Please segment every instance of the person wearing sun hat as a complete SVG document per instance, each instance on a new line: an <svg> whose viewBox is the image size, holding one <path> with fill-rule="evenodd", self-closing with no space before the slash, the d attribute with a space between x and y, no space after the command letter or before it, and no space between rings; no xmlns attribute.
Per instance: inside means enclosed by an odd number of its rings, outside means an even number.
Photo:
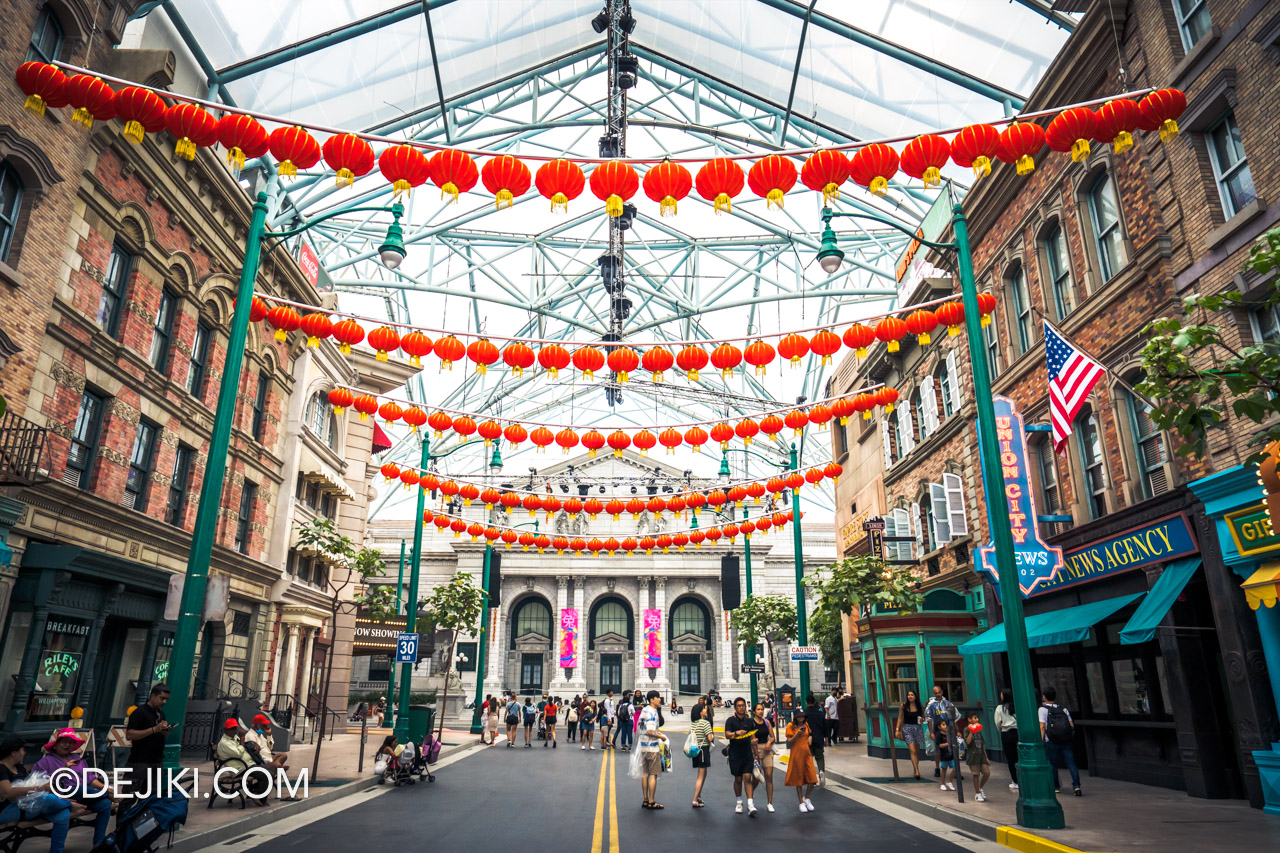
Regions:
<svg viewBox="0 0 1280 853"><path fill-rule="evenodd" d="M259 713L252 718L252 724L244 735L244 744L248 751L256 757L259 763L269 768L275 768L286 769L288 754L283 752L274 754L271 749L272 720L264 714Z"/></svg>
<svg viewBox="0 0 1280 853"><path fill-rule="evenodd" d="M80 750L86 742L74 728L64 728L54 732L49 742L44 745L45 754L32 768L32 773L43 773L51 777L57 774L74 776L79 783L75 791L60 778L58 789L60 793L66 791L74 801L87 807L95 816L93 844L98 844L104 839L109 829L111 814L111 795L102 779L91 773Z"/></svg>
<svg viewBox="0 0 1280 853"><path fill-rule="evenodd" d="M16 735L9 735L0 740L0 825L24 819L46 818L52 825L50 836L50 853L63 853L70 821L71 803L51 793L44 793L36 808L21 810L17 802L33 792L48 792L50 788L49 782L39 785L23 784L30 772L22 763L25 757L25 745L23 739Z"/></svg>

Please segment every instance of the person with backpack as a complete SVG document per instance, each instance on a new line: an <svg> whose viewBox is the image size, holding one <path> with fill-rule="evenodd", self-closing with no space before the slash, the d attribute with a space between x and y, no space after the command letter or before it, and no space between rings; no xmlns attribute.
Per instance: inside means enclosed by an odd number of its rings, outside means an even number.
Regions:
<svg viewBox="0 0 1280 853"><path fill-rule="evenodd" d="M521 718L521 707L518 701L513 697L508 697L506 701L505 710L505 720L507 731L507 748L514 748L517 735L517 731Z"/></svg>
<svg viewBox="0 0 1280 853"><path fill-rule="evenodd" d="M533 730L538 718L538 711L533 702L532 697L526 697L523 709L524 735L525 748L532 748Z"/></svg>
<svg viewBox="0 0 1280 853"><path fill-rule="evenodd" d="M633 743L633 731L632 718L635 712L630 695L625 693L617 711L617 718L615 738L615 745L618 740L622 741L619 747L624 751L630 751Z"/></svg>
<svg viewBox="0 0 1280 853"><path fill-rule="evenodd" d="M1017 721L1013 709L1013 698L1011 688L1002 688L1000 696L1000 701L995 710L994 721L1000 736L1001 745L1011 777L1010 790L1017 791L1019 787L1017 781L1017 764L1018 760L1017 747Z"/></svg>
<svg viewBox="0 0 1280 853"><path fill-rule="evenodd" d="M567 742L573 742L577 740L577 734L579 722L579 697L575 695L572 701L568 703L566 712L567 732Z"/></svg>
<svg viewBox="0 0 1280 853"><path fill-rule="evenodd" d="M1073 752L1074 724L1069 711L1056 703L1056 689L1050 685L1042 690L1043 702L1038 713L1040 727L1045 746L1047 758L1053 770L1055 792L1060 791L1059 778L1059 759L1063 760L1070 773L1075 796L1082 796L1079 773Z"/></svg>
<svg viewBox="0 0 1280 853"><path fill-rule="evenodd" d="M932 690L932 697L925 707L925 717L927 721L930 735L937 742L938 726L944 722L951 722L953 733L960 718L957 708L947 697L944 688L935 684ZM935 750L935 777L941 776L941 758ZM957 781L964 781L957 765L954 774Z"/></svg>
<svg viewBox="0 0 1280 853"><path fill-rule="evenodd" d="M557 698L551 697L547 702L543 709L543 713L545 724L545 738L543 746L545 748L550 744L551 748L557 748L556 731L557 716L559 709Z"/></svg>
<svg viewBox="0 0 1280 853"><path fill-rule="evenodd" d="M594 730L598 712L596 703L593 701L585 704L580 715L580 730L582 735L581 750L594 750Z"/></svg>

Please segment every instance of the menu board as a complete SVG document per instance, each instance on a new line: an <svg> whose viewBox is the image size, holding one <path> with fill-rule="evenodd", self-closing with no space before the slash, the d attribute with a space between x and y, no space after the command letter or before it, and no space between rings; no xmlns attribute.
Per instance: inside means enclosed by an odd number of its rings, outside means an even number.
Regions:
<svg viewBox="0 0 1280 853"><path fill-rule="evenodd" d="M53 616L46 621L42 651L38 662L33 690L27 707L26 722L37 722L67 719L74 704L82 671L83 657L90 625L82 620Z"/></svg>

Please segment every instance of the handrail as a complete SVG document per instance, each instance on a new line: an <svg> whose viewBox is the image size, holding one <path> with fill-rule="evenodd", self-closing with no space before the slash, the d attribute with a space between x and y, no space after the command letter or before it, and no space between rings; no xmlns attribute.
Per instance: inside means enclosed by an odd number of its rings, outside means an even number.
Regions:
<svg viewBox="0 0 1280 853"><path fill-rule="evenodd" d="M38 477L47 432L44 428L8 410L0 419L0 485L32 485Z"/></svg>

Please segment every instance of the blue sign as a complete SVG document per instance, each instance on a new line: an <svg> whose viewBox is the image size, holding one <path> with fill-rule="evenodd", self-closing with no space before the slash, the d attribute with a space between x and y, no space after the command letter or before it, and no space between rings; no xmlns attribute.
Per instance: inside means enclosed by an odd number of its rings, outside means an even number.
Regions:
<svg viewBox="0 0 1280 853"><path fill-rule="evenodd" d="M1065 568L1051 582L1041 585L1037 592L1060 589L1116 573L1197 553L1198 547L1185 515L1177 514L1069 552L1065 556Z"/></svg>
<svg viewBox="0 0 1280 853"><path fill-rule="evenodd" d="M1028 474L1028 457L1023 420L1011 399L998 395L993 398L1002 475L1001 484L985 484L990 516L1007 510L1012 533L1021 594L1026 597L1054 582L1064 567L1061 548L1049 546L1040 539L1034 493ZM999 582L993 541L979 550L979 570L989 575L998 592Z"/></svg>
<svg viewBox="0 0 1280 853"><path fill-rule="evenodd" d="M418 664L418 647L419 635L415 633L400 633L397 638L396 651L396 663Z"/></svg>

